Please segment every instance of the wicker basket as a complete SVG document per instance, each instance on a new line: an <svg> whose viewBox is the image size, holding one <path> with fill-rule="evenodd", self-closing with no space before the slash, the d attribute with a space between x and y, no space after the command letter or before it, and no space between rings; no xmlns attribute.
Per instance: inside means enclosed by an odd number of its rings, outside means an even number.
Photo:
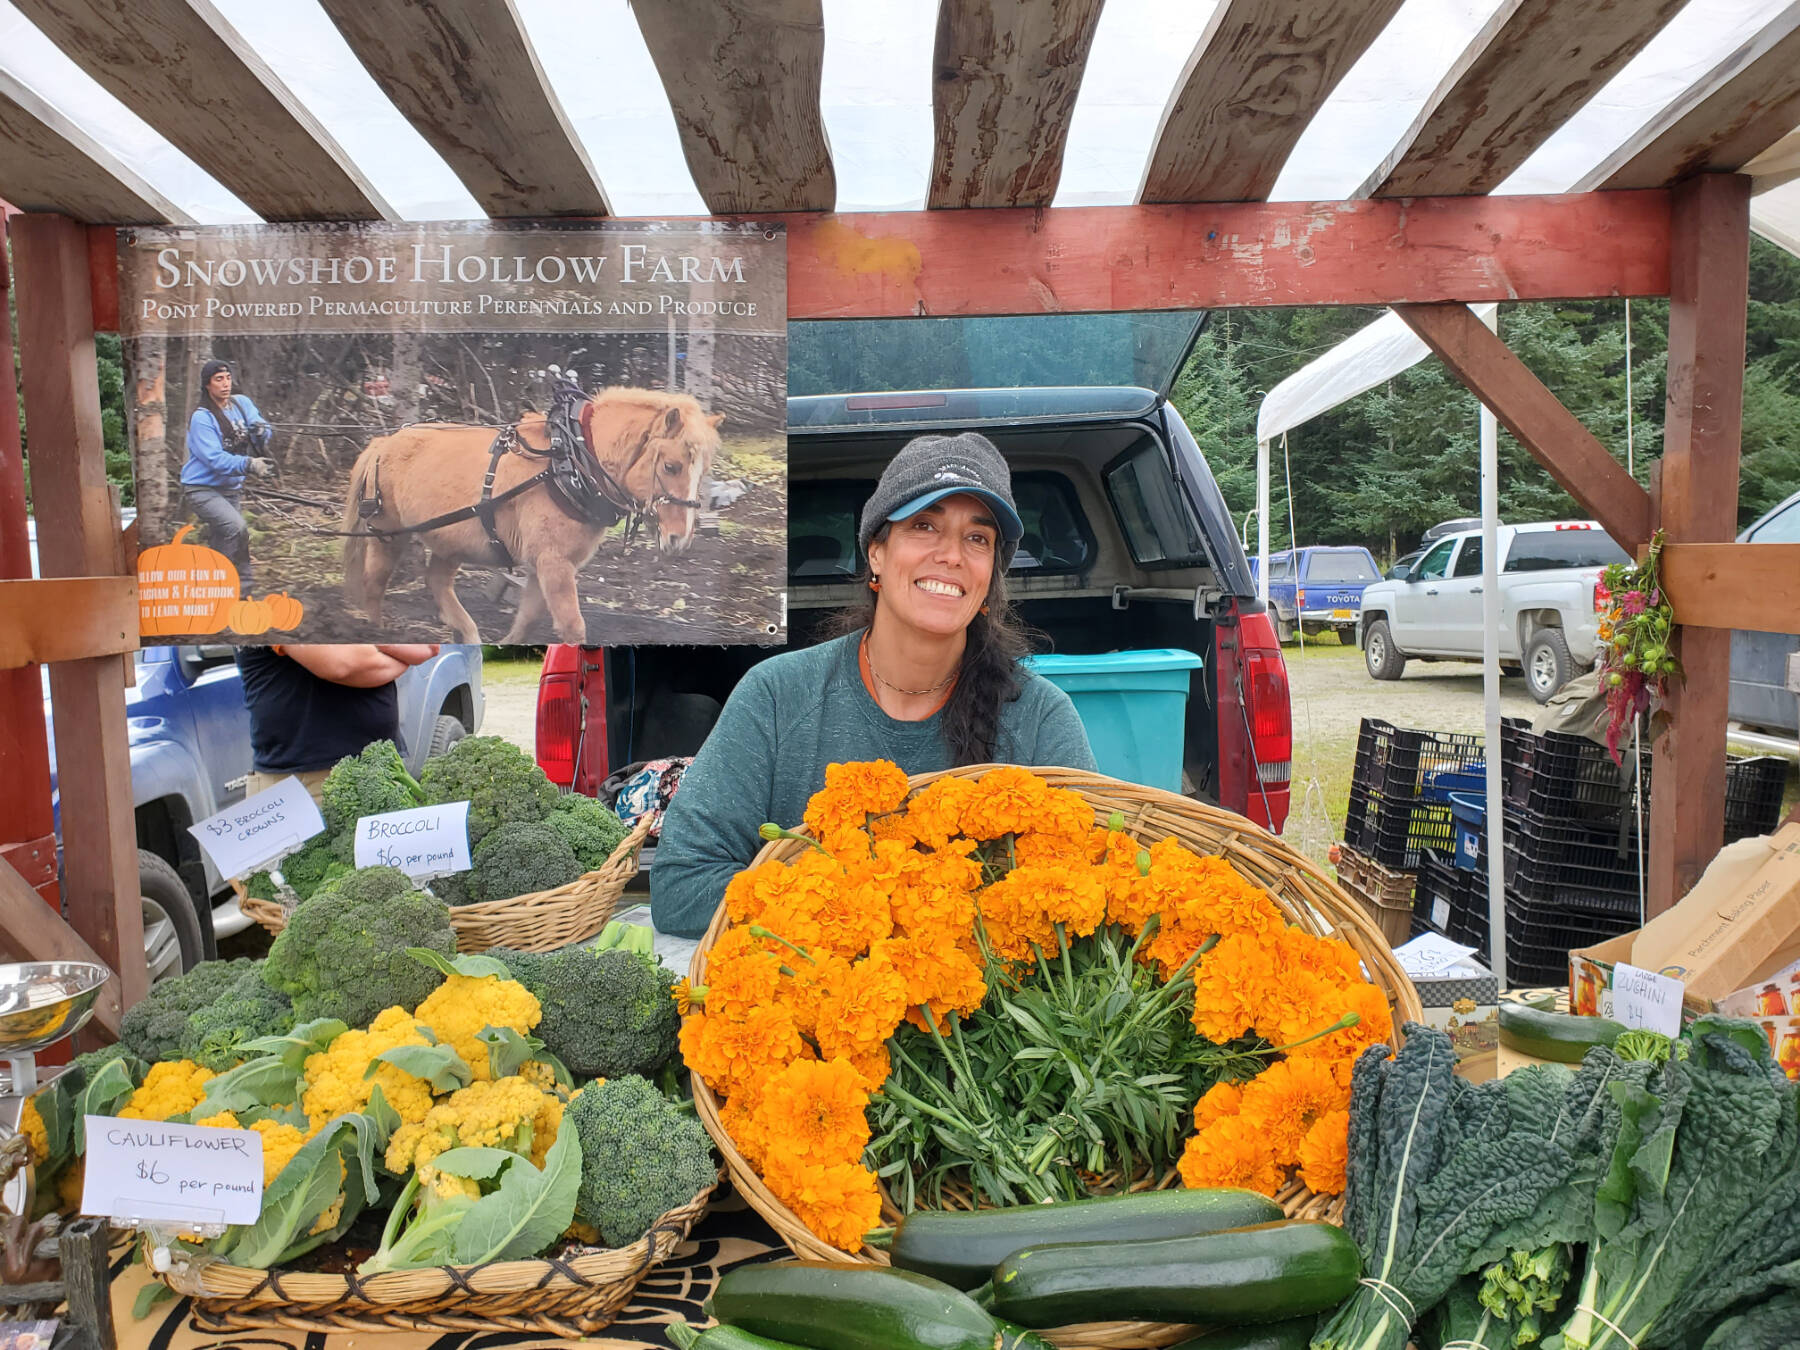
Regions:
<svg viewBox="0 0 1800 1350"><path fill-rule="evenodd" d="M249 1269L215 1261L178 1264L154 1276L178 1295L193 1298L192 1319L204 1331L233 1332L276 1327L311 1333L453 1330L483 1332L503 1330L576 1339L601 1331L627 1306L639 1281L678 1248L706 1207L714 1188L710 1187L661 1217L638 1242L616 1249L573 1247L555 1256L466 1267L441 1267L387 1272L370 1276Z"/></svg>
<svg viewBox="0 0 1800 1350"><path fill-rule="evenodd" d="M497 945L523 951L549 951L592 936L604 927L626 885L637 873L638 856L653 823L647 815L629 832L602 866L558 888L495 901L485 901L450 907L450 919L460 952L481 952ZM276 901L249 898L235 880L241 911L272 934L284 929L289 911Z"/></svg>
<svg viewBox="0 0 1800 1350"><path fill-rule="evenodd" d="M1245 876L1266 889L1291 923L1316 934L1339 936L1355 949L1376 985L1389 997L1397 1024L1423 1017L1418 995L1375 923L1313 863L1285 842L1240 816L1172 793L1071 769L1035 769L1051 786L1079 791L1094 809L1097 822L1122 812L1127 831L1145 842L1173 836L1199 853L1222 856ZM737 1189L801 1258L887 1264L886 1253L868 1248L854 1257L819 1240L767 1187L721 1125L718 1099L697 1073L692 1079L697 1113L718 1145ZM1196 1332L1194 1327L1142 1322L1105 1322L1059 1328L1043 1334L1063 1350L1151 1350L1172 1345ZM1275 1198L1290 1217L1341 1221L1342 1198L1316 1195L1295 1178ZM692 982L704 984L708 951L730 925L722 905L696 950L691 967ZM811 845L800 839L766 843L754 862L792 858ZM913 777L913 790L947 775L978 777L994 765L979 765ZM884 1189L883 1222L896 1224L901 1216Z"/></svg>

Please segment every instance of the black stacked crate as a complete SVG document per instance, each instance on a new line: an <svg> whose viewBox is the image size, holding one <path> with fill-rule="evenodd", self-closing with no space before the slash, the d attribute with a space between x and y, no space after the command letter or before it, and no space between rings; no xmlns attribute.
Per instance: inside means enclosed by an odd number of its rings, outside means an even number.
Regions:
<svg viewBox="0 0 1800 1350"><path fill-rule="evenodd" d="M1481 736L1398 728L1378 718L1362 719L1345 826L1345 843L1390 868L1417 870L1424 849L1450 850L1454 833L1447 797L1451 790L1479 789L1482 762Z"/></svg>

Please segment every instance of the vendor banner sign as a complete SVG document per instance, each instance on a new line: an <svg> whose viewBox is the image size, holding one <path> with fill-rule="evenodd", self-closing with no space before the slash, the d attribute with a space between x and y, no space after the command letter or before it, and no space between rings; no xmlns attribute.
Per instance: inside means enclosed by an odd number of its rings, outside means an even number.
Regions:
<svg viewBox="0 0 1800 1350"><path fill-rule="evenodd" d="M702 221L511 224L490 221L431 225L359 224L120 230L120 295L139 533L140 628L145 641L579 643L591 645L773 643L783 640L786 560L786 251L780 226Z"/></svg>

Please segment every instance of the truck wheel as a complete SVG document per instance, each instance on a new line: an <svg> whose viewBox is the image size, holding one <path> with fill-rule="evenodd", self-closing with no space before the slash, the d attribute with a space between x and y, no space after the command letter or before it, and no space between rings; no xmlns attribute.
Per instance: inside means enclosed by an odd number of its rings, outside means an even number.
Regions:
<svg viewBox="0 0 1800 1350"><path fill-rule="evenodd" d="M1391 681L1401 679L1408 658L1393 643L1387 620L1379 619L1369 624L1365 631L1365 661L1368 672L1374 679Z"/></svg>
<svg viewBox="0 0 1800 1350"><path fill-rule="evenodd" d="M441 713L435 720L428 748L427 758L434 758L444 753L467 735L466 729L458 717Z"/></svg>
<svg viewBox="0 0 1800 1350"><path fill-rule="evenodd" d="M157 854L141 849L138 854L146 963L151 984L184 973L205 958L204 928L191 895L174 867Z"/></svg>
<svg viewBox="0 0 1800 1350"><path fill-rule="evenodd" d="M1570 678L1574 664L1561 629L1547 627L1538 630L1526 648L1524 667L1527 686L1534 700L1540 704L1547 702Z"/></svg>
<svg viewBox="0 0 1800 1350"><path fill-rule="evenodd" d="M1356 635L1353 627L1338 627L1337 632L1340 643L1347 646L1354 646L1356 642Z"/></svg>

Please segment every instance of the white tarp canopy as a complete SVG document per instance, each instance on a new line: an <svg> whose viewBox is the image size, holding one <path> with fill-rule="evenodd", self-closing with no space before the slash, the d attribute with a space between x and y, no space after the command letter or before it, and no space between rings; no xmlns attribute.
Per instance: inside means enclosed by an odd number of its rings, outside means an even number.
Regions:
<svg viewBox="0 0 1800 1350"><path fill-rule="evenodd" d="M700 214L706 210L684 160L669 101L627 0L514 0L548 81L620 215ZM932 60L938 5L921 0L823 0L825 43L821 105L838 185L837 210L913 209L924 205L933 150ZM483 213L449 166L405 119L362 65L316 0L214 0L214 6L404 219L479 218ZM1311 120L1275 184L1276 200L1335 200L1351 193L1388 154L1440 81L1500 6L1500 0L1407 0ZM1072 116L1056 205L1124 204L1134 200L1167 102L1215 8L1204 0L1108 0L1101 15ZM1610 82L1526 161L1502 192L1560 191L1628 138L1706 70L1785 9L1791 0L1691 0ZM5 0L0 0L0 69L28 87L202 224L254 221L247 207L103 88ZM1773 238L1800 239L1800 191L1759 202L1759 227Z"/></svg>

